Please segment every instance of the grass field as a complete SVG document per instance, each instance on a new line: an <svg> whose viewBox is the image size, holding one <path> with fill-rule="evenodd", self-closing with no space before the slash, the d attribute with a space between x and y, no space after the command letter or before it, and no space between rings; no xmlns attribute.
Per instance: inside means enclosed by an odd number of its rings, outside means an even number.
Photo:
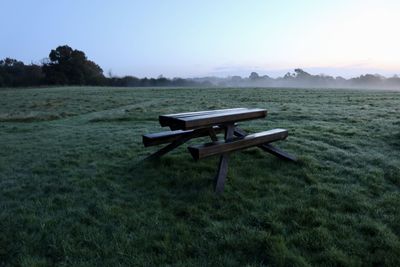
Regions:
<svg viewBox="0 0 400 267"><path fill-rule="evenodd" d="M281 89L154 89L66 87L34 89L8 89L0 91L0 265L39 266L116 266L120 265L143 266L400 266L400 93L373 91ZM241 123L244 129L254 132L279 127L289 129L289 138L277 145L300 158L297 164L284 162L255 148L232 154L225 192L220 198L213 194L212 181L218 162L217 157L195 162L184 146L154 163L140 161L158 148L142 148L141 134L160 131L158 114L232 107L251 107L266 108L269 112L267 119Z"/></svg>

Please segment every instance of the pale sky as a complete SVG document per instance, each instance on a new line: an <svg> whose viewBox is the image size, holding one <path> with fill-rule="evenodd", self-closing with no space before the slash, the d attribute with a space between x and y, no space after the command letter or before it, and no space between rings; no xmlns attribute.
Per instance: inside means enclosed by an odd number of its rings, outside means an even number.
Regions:
<svg viewBox="0 0 400 267"><path fill-rule="evenodd" d="M392 0L313 0L268 0L229 1L193 0L152 0L144 1L115 0L111 1L67 0L0 0L0 58L11 57L28 63L38 62L49 54L50 50L65 44L85 52L89 59L100 65L106 74L111 70L114 75L133 75L139 77L156 77L161 74L167 77L185 77L243 75L248 76L251 71L275 77L298 67L315 74L323 73L348 77L366 73L380 73L387 76L400 73L400 1Z"/></svg>

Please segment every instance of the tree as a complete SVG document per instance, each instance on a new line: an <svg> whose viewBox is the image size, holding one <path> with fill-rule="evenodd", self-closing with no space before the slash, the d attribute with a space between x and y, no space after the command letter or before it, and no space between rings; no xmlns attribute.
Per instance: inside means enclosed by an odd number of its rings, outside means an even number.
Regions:
<svg viewBox="0 0 400 267"><path fill-rule="evenodd" d="M299 68L298 68L294 70L296 74L295 73L296 77L296 78L303 79L308 79L312 78L312 75L306 72Z"/></svg>
<svg viewBox="0 0 400 267"><path fill-rule="evenodd" d="M291 79L295 78L295 74L293 74L289 72L288 72L284 75L283 79L286 80L293 80Z"/></svg>
<svg viewBox="0 0 400 267"><path fill-rule="evenodd" d="M6 58L0 61L0 86L8 86L13 87L24 86L28 86L41 85L43 78L43 74L40 66L34 64L26 65L22 62L15 59L10 58Z"/></svg>
<svg viewBox="0 0 400 267"><path fill-rule="evenodd" d="M51 84L72 85L101 85L105 83L105 78L103 74L103 71L95 62L88 60L84 52L73 49L65 44L64 46L58 46L55 50L51 50L49 57L49 63L43 65L43 71L45 74L47 83Z"/></svg>
<svg viewBox="0 0 400 267"><path fill-rule="evenodd" d="M249 75L249 79L255 81L253 80L258 80L259 78L259 77L258 73L254 72L251 72L250 77Z"/></svg>
<svg viewBox="0 0 400 267"><path fill-rule="evenodd" d="M386 78L386 83L385 83L388 87L393 88L393 87L395 88L399 88L400 86L400 77L397 75L393 75L393 77L391 77L387 79Z"/></svg>

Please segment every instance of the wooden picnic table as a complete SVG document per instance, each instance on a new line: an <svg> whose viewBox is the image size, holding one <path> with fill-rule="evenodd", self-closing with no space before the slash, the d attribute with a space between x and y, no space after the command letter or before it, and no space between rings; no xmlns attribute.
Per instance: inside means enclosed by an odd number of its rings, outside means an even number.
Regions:
<svg viewBox="0 0 400 267"><path fill-rule="evenodd" d="M223 191L228 168L229 153L235 151L255 146L284 160L296 161L296 158L270 144L272 142L286 139L288 135L288 131L284 129L275 129L253 134L249 134L238 126L238 122L256 119L265 118L268 110L255 108L235 108L231 109L225 109L204 111L161 115L159 117L160 126L168 127L172 130L163 132L143 135L143 141L144 147L168 143L169 144L148 157L150 159L158 158L193 138L209 136L212 142L198 145L192 145L188 147L192 157L196 160L215 155L220 155L219 168L216 176L214 180L215 190L218 194ZM218 140L217 134L224 131L224 140Z"/></svg>

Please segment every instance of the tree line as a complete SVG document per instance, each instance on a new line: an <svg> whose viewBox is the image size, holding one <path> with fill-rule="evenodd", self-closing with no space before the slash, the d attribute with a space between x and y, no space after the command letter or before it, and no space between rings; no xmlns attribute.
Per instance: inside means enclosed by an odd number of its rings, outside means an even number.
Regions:
<svg viewBox="0 0 400 267"><path fill-rule="evenodd" d="M0 87L21 87L47 85L75 85L114 86L153 86L192 86L196 85L211 86L212 84L205 82L196 82L189 79L176 78L172 79L168 79L162 76L155 78L138 78L133 76L115 77L105 77L102 68L94 62L88 59L84 52L72 48L66 45L50 50L49 57L43 60L42 65L34 64L26 65L22 62L15 59L7 58L0 60Z"/></svg>
<svg viewBox="0 0 400 267"><path fill-rule="evenodd" d="M250 86L267 87L308 87L331 88L400 88L400 78L396 75L389 78L384 77L378 74L365 74L355 78L347 79L340 77L334 77L322 74L318 75L313 75L308 73L301 69L295 69L293 73L288 72L284 77L272 78L266 75L260 76L257 72L252 72L248 77L234 76L223 78L214 77L194 78L189 79L177 78L169 79L160 75L158 78L138 78L133 76L115 77L105 77L102 68L94 62L88 59L84 52L72 48L67 45L64 45L50 51L49 56L40 64L33 64L27 65L22 62L15 59L7 58L0 60L0 87L18 87L62 85L75 85L114 86L123 87L127 86L140 87L173 86L177 87L182 86L203 86L246 87Z"/></svg>
<svg viewBox="0 0 400 267"><path fill-rule="evenodd" d="M383 89L400 89L400 78L398 75L388 78L378 74L367 74L348 79L339 76L337 77L321 74L317 75L313 75L299 68L287 73L283 77L273 78L266 75L262 76L258 75L256 72L252 72L248 78L243 78L239 76L233 76L225 79L215 80L215 83L221 86L227 86L244 87L248 86L269 87L289 87L312 88L360 88Z"/></svg>

